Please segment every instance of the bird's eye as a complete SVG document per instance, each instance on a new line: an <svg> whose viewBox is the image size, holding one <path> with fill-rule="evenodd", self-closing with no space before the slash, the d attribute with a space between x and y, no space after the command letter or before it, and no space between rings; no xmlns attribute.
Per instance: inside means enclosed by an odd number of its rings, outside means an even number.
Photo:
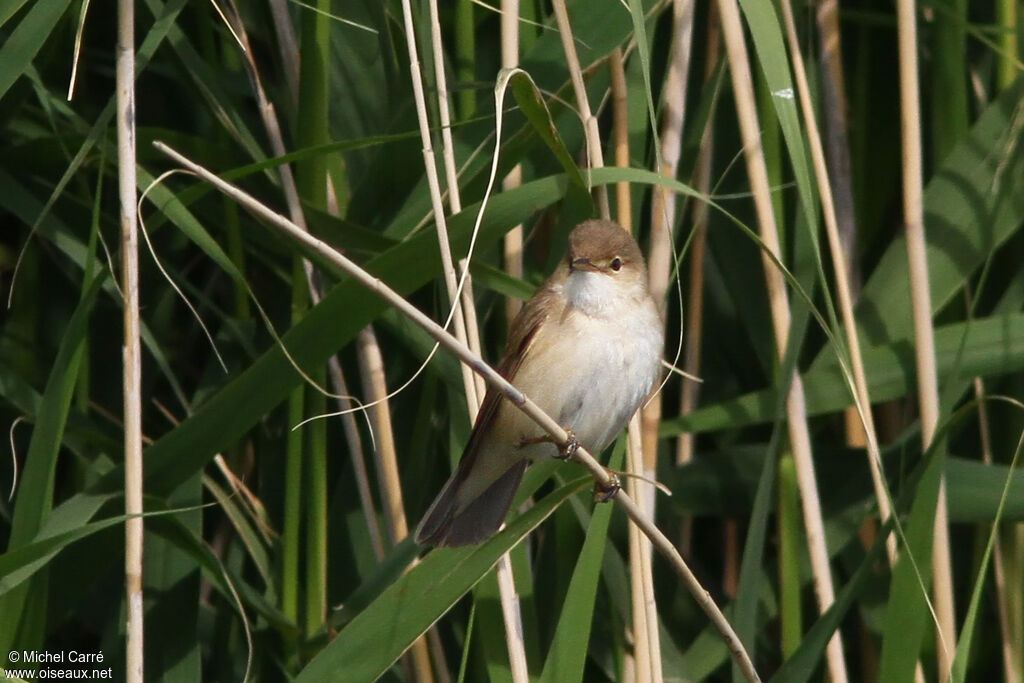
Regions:
<svg viewBox="0 0 1024 683"><path fill-rule="evenodd" d="M611 269L615 271L619 271L622 267L623 263L621 258L616 257L611 260L610 265Z"/></svg>

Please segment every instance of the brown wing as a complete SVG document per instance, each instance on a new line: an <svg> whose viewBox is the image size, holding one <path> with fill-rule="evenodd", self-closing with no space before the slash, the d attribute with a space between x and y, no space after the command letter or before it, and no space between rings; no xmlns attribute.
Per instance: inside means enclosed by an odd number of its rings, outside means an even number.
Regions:
<svg viewBox="0 0 1024 683"><path fill-rule="evenodd" d="M514 384L516 373L527 356L541 325L551 314L551 301L559 296L558 291L566 275L561 266L549 279L545 281L519 312L511 325L504 355L497 368L498 373ZM474 453L482 431L476 426L490 423L501 402L503 395L499 389L489 386L475 423L473 432L464 453L463 460L468 459Z"/></svg>
<svg viewBox="0 0 1024 683"><path fill-rule="evenodd" d="M440 546L456 546L479 542L493 534L503 521L526 466L525 460L515 464L470 504L460 511L457 504L459 490L470 474L479 457L481 444L486 435L486 426L493 423L504 395L493 387L489 387L475 422L473 430L457 469L428 510L420 524L416 534L417 542ZM537 332L550 313L550 299L557 297L559 273L565 278L560 268L534 295L524 306L512 324L504 356L497 369L506 379L513 381L535 339Z"/></svg>

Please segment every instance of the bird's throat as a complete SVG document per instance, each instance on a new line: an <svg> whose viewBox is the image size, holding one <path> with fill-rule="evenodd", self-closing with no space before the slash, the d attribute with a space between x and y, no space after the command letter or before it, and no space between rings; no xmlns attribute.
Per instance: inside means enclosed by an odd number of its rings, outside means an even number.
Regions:
<svg viewBox="0 0 1024 683"><path fill-rule="evenodd" d="M629 306L631 301L636 301L636 284L623 277L617 277L602 272L584 271L574 271L569 274L564 287L565 296L570 307L591 317L608 318L621 316L624 308Z"/></svg>

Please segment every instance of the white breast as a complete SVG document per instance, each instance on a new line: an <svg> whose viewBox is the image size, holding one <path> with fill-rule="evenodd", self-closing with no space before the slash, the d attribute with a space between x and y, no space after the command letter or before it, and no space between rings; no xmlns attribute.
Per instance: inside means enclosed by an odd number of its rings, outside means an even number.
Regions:
<svg viewBox="0 0 1024 683"><path fill-rule="evenodd" d="M573 430L581 443L596 454L615 437L652 389L659 375L662 346L661 324L652 300L643 288L638 286L635 293L626 291L606 273L576 272L566 282L564 292L570 308L565 314L552 316L542 328L530 351L530 357L517 374L516 384L564 427Z"/></svg>

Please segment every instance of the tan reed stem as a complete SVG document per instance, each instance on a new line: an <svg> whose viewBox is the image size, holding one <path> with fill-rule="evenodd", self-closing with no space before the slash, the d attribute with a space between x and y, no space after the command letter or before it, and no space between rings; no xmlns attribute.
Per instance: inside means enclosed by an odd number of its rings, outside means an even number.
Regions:
<svg viewBox="0 0 1024 683"><path fill-rule="evenodd" d="M452 136L441 29L438 13L437 0L429 0L428 7L430 15L431 37L442 139L442 152L448 189L449 205L453 213L459 213L462 208ZM506 552L495 566L512 676L514 683L527 683L529 679L519 601L515 589L510 557ZM468 261L462 258L459 263L460 274L464 279L461 301L466 328L466 339L471 350L477 355L481 355L481 347ZM474 423L486 392L486 387L482 377L473 373L475 392L466 397L470 421ZM458 297L457 292L450 289L449 296L453 301ZM438 222L438 231L447 229Z"/></svg>
<svg viewBox="0 0 1024 683"><path fill-rule="evenodd" d="M121 242L123 310L123 392L125 471L125 578L126 600L126 680L130 683L144 682L143 525L143 477L141 395L142 385L139 302L138 221L136 195L137 189L136 164L134 0L119 0L117 22L118 30L116 64L118 164L118 184L121 222Z"/></svg>
<svg viewBox="0 0 1024 683"><path fill-rule="evenodd" d="M580 116L583 122L587 145L588 169L604 167L603 153L597 121L591 110L584 83L579 59L575 46L572 29L564 0L553 0L552 4ZM595 190L599 211L602 218L610 219L610 211L606 187L600 184Z"/></svg>
<svg viewBox="0 0 1024 683"><path fill-rule="evenodd" d="M706 245L708 206L703 202L693 202L692 209L694 233L691 244L687 302L684 311L685 326L684 345L684 371L691 376L700 376L700 363L703 323L704 264ZM698 192L709 196L711 189L711 175L714 144L713 127L713 117L709 117L707 125L702 135L700 150L695 166L693 183ZM706 40L704 87L708 88L720 58L720 26L716 11L713 5L709 11ZM681 389L680 415L684 416L693 411L697 404L700 386L699 382L684 382ZM686 432L680 435L677 446L676 463L682 465L691 461L694 448L694 438L692 433ZM684 520L683 547L684 555L689 545L691 519Z"/></svg>
<svg viewBox="0 0 1024 683"><path fill-rule="evenodd" d="M762 241L767 249L779 260L781 254L765 161L761 144L750 66L738 9L735 0L717 0L726 44L744 149ZM819 612L823 613L834 603L834 594L806 415L806 407L802 379L795 371L790 379L786 402L787 424L801 498L804 522ZM791 317L783 276L763 250L761 256L765 273L778 360L783 363L788 347ZM829 676L834 683L845 683L847 676L840 633L836 632L829 641L826 651Z"/></svg>
<svg viewBox="0 0 1024 683"><path fill-rule="evenodd" d="M456 337L465 344L468 340L461 301L456 295L458 283L447 232L447 224L434 155L429 124L412 15L410 0L402 0L403 17L411 77L421 140L424 162L438 239L445 283L453 313L453 319ZM473 372L462 365L463 383L469 405L479 404Z"/></svg>
<svg viewBox="0 0 1024 683"><path fill-rule="evenodd" d="M903 201L915 340L915 353L922 434L922 450L927 452L933 441L939 417L939 401L924 225L919 86L917 52L918 48L914 0L897 0L897 13L903 169ZM953 596L945 479L944 474L940 482L934 520L932 563L935 610L937 616L936 635L939 680L948 681L956 648L955 611Z"/></svg>
<svg viewBox="0 0 1024 683"><path fill-rule="evenodd" d="M885 524L891 514L891 507L884 480L881 458L854 315L848 267L849 257L845 251L840 237L837 217L822 144L811 99L791 6L789 0L781 0L782 12L795 74L801 108L810 144L812 159L821 201L841 314L855 383L855 403L865 432L868 461L881 523ZM895 566L897 550L895 533L890 533L886 539L886 548L890 566Z"/></svg>

